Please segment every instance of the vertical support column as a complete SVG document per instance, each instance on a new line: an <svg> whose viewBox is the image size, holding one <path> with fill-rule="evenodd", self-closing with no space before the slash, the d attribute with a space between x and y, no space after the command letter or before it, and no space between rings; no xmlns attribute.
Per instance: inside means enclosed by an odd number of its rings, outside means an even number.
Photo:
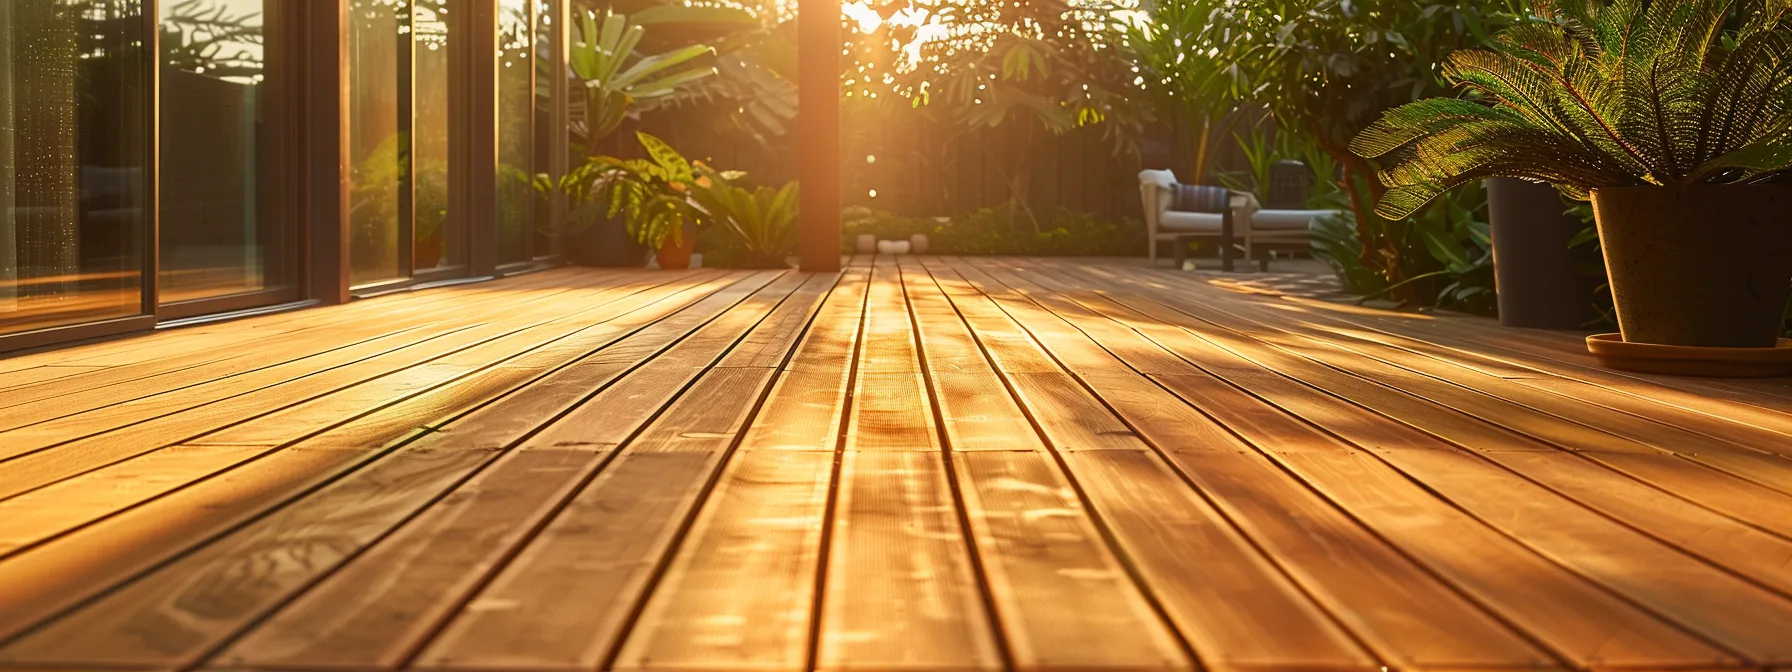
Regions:
<svg viewBox="0 0 1792 672"><path fill-rule="evenodd" d="M498 150L498 15L497 0L464 0L450 16L451 34L456 42L454 53L463 54L451 71L456 74L450 83L451 101L459 93L458 104L450 108L450 142L461 146L458 152L451 148L450 183L455 186L450 208L460 207L470 243L467 257L469 276L493 276L496 271L496 245Z"/></svg>
<svg viewBox="0 0 1792 672"><path fill-rule="evenodd" d="M348 0L318 0L301 6L306 7L304 41L298 52L303 54L304 77L303 130L305 137L306 194L303 218L303 246L308 253L306 283L309 297L330 305L349 301L349 184L350 180L348 118Z"/></svg>
<svg viewBox="0 0 1792 672"><path fill-rule="evenodd" d="M145 0L140 6L143 53L143 147L140 186L142 192L141 207L144 236L141 251L141 313L147 315L156 315L159 306L160 216L160 58L159 1Z"/></svg>
<svg viewBox="0 0 1792 672"><path fill-rule="evenodd" d="M840 101L841 12L839 0L799 0L798 35L798 115L795 126L798 130L800 194L799 251L801 271L832 272L840 269L841 210Z"/></svg>

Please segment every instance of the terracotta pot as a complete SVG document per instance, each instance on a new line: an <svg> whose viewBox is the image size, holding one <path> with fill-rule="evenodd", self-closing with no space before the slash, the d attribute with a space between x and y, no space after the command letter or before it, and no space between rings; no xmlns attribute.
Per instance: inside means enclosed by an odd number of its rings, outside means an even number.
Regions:
<svg viewBox="0 0 1792 672"><path fill-rule="evenodd" d="M683 225L679 237L678 244L674 245L670 235L655 253L655 258L661 270L685 270L690 268L697 237L688 223Z"/></svg>
<svg viewBox="0 0 1792 672"><path fill-rule="evenodd" d="M1593 203L1623 339L1627 342L1701 347L1774 348L1792 281L1792 185L1694 185L1690 186L1608 188L1594 191Z"/></svg>
<svg viewBox="0 0 1792 672"><path fill-rule="evenodd" d="M431 269L440 265L442 249L442 242L439 235L416 238L413 244L413 267L418 270Z"/></svg>

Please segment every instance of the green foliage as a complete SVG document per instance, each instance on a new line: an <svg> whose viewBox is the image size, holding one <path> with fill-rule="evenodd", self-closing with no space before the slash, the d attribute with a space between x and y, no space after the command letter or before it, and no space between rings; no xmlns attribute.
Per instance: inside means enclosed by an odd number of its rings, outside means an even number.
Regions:
<svg viewBox="0 0 1792 672"><path fill-rule="evenodd" d="M785 256L794 248L794 234L799 204L799 186L794 180L777 189L761 186L749 190L734 183L742 174L721 172L699 164L698 175L690 192L699 210L700 219L713 228L733 234L733 244L724 246L726 265L780 268L786 267Z"/></svg>
<svg viewBox="0 0 1792 672"><path fill-rule="evenodd" d="M1122 43L1144 79L1143 86L1158 118L1171 126L1177 173L1193 184L1206 184L1216 141L1226 138L1234 110L1252 96L1250 75L1239 63L1262 57L1271 45L1268 41L1237 39L1226 22L1215 22L1230 3L1226 0L1162 0L1153 3L1142 20L1123 22L1119 27Z"/></svg>
<svg viewBox="0 0 1792 672"><path fill-rule="evenodd" d="M638 102L673 96L686 86L715 74L715 67L693 63L693 59L714 53L711 48L701 45L691 45L652 55L638 56L635 50L647 31L642 25L632 24L627 16L606 12L599 23L597 13L587 11L580 19L577 35L569 44L568 63L574 74L584 82L584 104L580 115L588 145L595 148L597 141L615 130Z"/></svg>
<svg viewBox="0 0 1792 672"><path fill-rule="evenodd" d="M1516 20L1523 9L1516 0L1239 0L1215 18L1238 39L1274 44L1262 57L1239 61L1260 101L1275 116L1279 130L1299 133L1335 165L1336 182L1352 215L1359 244L1355 265L1380 278L1405 303L1433 302L1435 294L1426 291L1430 279L1408 284L1404 281L1436 270L1438 263L1417 240L1413 221L1378 217L1376 207L1386 189L1374 178L1380 167L1348 150L1351 138L1387 110L1446 90L1433 66L1459 48L1481 44L1491 32Z"/></svg>
<svg viewBox="0 0 1792 672"><path fill-rule="evenodd" d="M574 220L589 224L600 211L610 217L622 215L628 231L639 242L653 249L682 244L682 231L686 222L700 220L704 213L694 205L691 192L698 178L694 165L664 141L643 131L636 136L649 155L647 159L623 159L607 156L593 157L564 176L557 184L574 205Z"/></svg>
<svg viewBox="0 0 1792 672"><path fill-rule="evenodd" d="M902 8L895 3L878 3L883 16L904 10L912 20L879 22L879 28L853 38L860 61L846 70L845 95L855 103L881 96L905 100L911 113L942 122L958 133L981 140L990 165L1007 185L1011 213L1039 233L1046 224L1030 209L1032 166L1046 138L1089 126L1103 131L1117 154L1132 155L1149 110L1139 103L1141 77L1114 40L1116 13L1132 7L1130 0L1029 0L1025 2L989 2L985 0L942 0L933 6ZM903 106L889 105L881 109L894 114Z"/></svg>
<svg viewBox="0 0 1792 672"><path fill-rule="evenodd" d="M1729 0L1637 1L1561 0L1535 3L1539 20L1502 30L1489 49L1461 50L1450 56L1443 75L1479 100L1427 99L1392 110L1358 136L1350 148L1363 157L1387 157L1392 165L1379 176L1392 189L1376 211L1387 218L1403 217L1452 187L1494 175L1554 183L1571 197L1585 199L1597 187L1760 182L1792 166L1792 3ZM1733 10L1744 13L1738 29L1725 30Z"/></svg>
<svg viewBox="0 0 1792 672"><path fill-rule="evenodd" d="M401 195L396 187L410 169L409 135L395 132L387 135L361 160L351 167L350 200L353 205L349 213L352 239L363 249L375 249L382 234L395 226L400 209L398 199ZM446 165L436 162L418 166L416 181L417 200L414 205L416 216L414 236L427 239L437 234L446 213Z"/></svg>
<svg viewBox="0 0 1792 672"><path fill-rule="evenodd" d="M1371 295L1386 289L1387 285L1383 278L1360 261L1361 242L1358 236L1354 218L1350 212L1342 211L1336 214L1318 218L1311 223L1311 252L1315 258L1327 264L1339 279L1345 291L1359 295Z"/></svg>
<svg viewBox="0 0 1792 672"><path fill-rule="evenodd" d="M912 60L899 52L886 67L898 89L906 89L919 106L931 105L937 96L949 116L965 129L992 128L1011 122L1056 134L1081 126L1110 122L1116 142L1128 143L1136 136L1138 118L1129 99L1139 94L1131 62L1109 42L1114 12L1125 5L1105 0L1035 0L1017 3L992 3L979 0L949 2L937 12L945 39L918 39L922 26L890 27L869 38L917 45Z"/></svg>
<svg viewBox="0 0 1792 672"><path fill-rule="evenodd" d="M1395 240L1399 258L1392 261L1401 265L1404 279L1393 283L1380 270L1362 263L1357 223L1351 210L1342 210L1336 215L1321 218L1313 224L1312 253L1336 272L1346 290L1370 298L1399 294L1403 288L1422 297L1425 304L1489 315L1496 310L1491 235L1485 216L1485 192L1478 185L1453 191L1406 220L1381 223L1390 228L1376 233Z"/></svg>
<svg viewBox="0 0 1792 672"><path fill-rule="evenodd" d="M1298 134L1290 132L1271 133L1263 124L1256 124L1244 132L1235 134L1234 139L1246 159L1248 171L1244 174L1224 173L1219 175L1219 181L1230 189L1255 193L1261 198L1268 196L1259 187L1269 184L1271 167L1278 161L1311 158L1295 146ZM1322 173L1325 177L1314 181L1330 183L1330 173ZM1336 164L1328 161L1327 166Z"/></svg>
<svg viewBox="0 0 1792 672"><path fill-rule="evenodd" d="M681 122L721 126L744 133L762 146L775 147L774 139L785 134L796 113L796 88L790 80L796 64L796 44L793 15L780 11L776 2L748 2L733 6L669 4L650 3L629 15L634 22L652 29L644 44L671 47L694 43L710 44L714 49L716 74L657 101L655 107L689 110L678 118Z"/></svg>
<svg viewBox="0 0 1792 672"><path fill-rule="evenodd" d="M906 240L916 233L929 236L930 253L953 255L1070 256L1137 256L1144 248L1144 229L1141 222L1129 219L1113 221L1063 208L1042 213L1040 230L1019 226L1010 206L981 209L942 221L931 218L910 218L860 207L847 208L843 215L843 252L853 252L858 234L872 234L883 240Z"/></svg>

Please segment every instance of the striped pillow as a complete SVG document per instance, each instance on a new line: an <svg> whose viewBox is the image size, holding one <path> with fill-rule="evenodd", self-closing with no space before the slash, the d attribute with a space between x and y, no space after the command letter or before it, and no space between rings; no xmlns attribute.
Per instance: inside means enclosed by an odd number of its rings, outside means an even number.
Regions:
<svg viewBox="0 0 1792 672"><path fill-rule="evenodd" d="M1226 211L1229 205L1230 193L1226 188L1214 186L1176 184L1171 186L1172 194L1170 210L1184 212L1219 213Z"/></svg>

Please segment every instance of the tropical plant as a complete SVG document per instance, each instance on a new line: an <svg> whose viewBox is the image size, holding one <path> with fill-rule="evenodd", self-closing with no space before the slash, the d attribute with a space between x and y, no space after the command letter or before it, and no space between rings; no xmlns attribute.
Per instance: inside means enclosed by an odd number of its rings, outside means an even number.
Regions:
<svg viewBox="0 0 1792 672"><path fill-rule="evenodd" d="M1337 187L1346 197L1359 242L1357 264L1389 285L1399 285L1396 297L1408 303L1428 303L1434 297L1417 284L1399 284L1409 278L1435 270L1437 261L1409 244L1413 222L1379 217L1375 210L1386 189L1375 177L1380 168L1374 161L1349 152L1352 137L1387 110L1446 90L1433 67L1452 51L1482 43L1494 30L1516 19L1523 9L1520 0L1237 0L1214 18L1238 39L1274 45L1259 57L1238 61L1252 85L1253 98L1269 108L1278 129L1295 131L1333 159L1338 174Z"/></svg>
<svg viewBox="0 0 1792 672"><path fill-rule="evenodd" d="M1262 190L1269 184L1271 168L1277 161L1301 159L1303 155L1295 146L1295 132L1272 132L1262 123L1252 125L1248 130L1234 134L1237 146L1245 158L1247 170L1241 174L1237 172L1226 172L1218 175L1220 183L1234 190L1255 192L1259 197L1269 197Z"/></svg>
<svg viewBox="0 0 1792 672"><path fill-rule="evenodd" d="M1251 96L1250 81L1239 62L1258 57L1271 45L1261 41L1236 39L1228 24L1213 20L1224 13L1228 0L1161 0L1132 20L1118 22L1122 42L1141 71L1144 89L1155 106L1158 120L1167 123L1171 132L1174 168L1180 177L1192 184L1206 184L1216 145L1226 137L1239 117L1234 111Z"/></svg>
<svg viewBox="0 0 1792 672"><path fill-rule="evenodd" d="M946 121L961 133L983 140L993 166L1009 188L1009 215L1024 217L1037 232L1043 230L1040 218L1030 209L1033 156L1045 135L1060 135L1085 126L1104 129L1117 152L1132 152L1148 109L1137 104L1142 78L1115 41L1116 13L1133 5L1120 0L1030 0L1026 2L989 2L985 0L944 0L930 7L878 3L906 17L901 21L881 21L879 29L862 33L854 45L860 58L847 73L845 94L851 101L892 96L924 114Z"/></svg>
<svg viewBox="0 0 1792 672"><path fill-rule="evenodd" d="M573 122L575 132L585 136L590 155L599 155L599 141L617 128L638 102L673 96L686 86L715 74L715 67L692 62L699 57L713 54L713 49L702 45L691 45L652 55L638 56L635 51L646 31L643 26L631 23L626 15L605 12L600 23L596 13L587 11L581 18L578 36L569 43L568 60L571 70L584 83L585 93L582 108L575 110Z"/></svg>
<svg viewBox="0 0 1792 672"><path fill-rule="evenodd" d="M797 97L795 84L790 81L797 61L794 16L786 6L771 0L732 3L728 6L695 4L651 4L630 13L631 20L651 30L638 49L670 49L690 43L709 44L714 48L716 75L654 102L660 107L689 109L689 113L679 117L682 124L723 125L752 137L762 147L774 151L782 147L773 140L783 135L796 114Z"/></svg>
<svg viewBox="0 0 1792 672"><path fill-rule="evenodd" d="M777 189L762 186L749 190L733 183L743 174L733 171L719 171L709 166L696 164L696 176L689 193L699 209L701 219L708 224L728 231L735 236L749 264L757 266L784 267L784 257L792 247L794 226L798 213L798 183L793 181Z"/></svg>
<svg viewBox="0 0 1792 672"><path fill-rule="evenodd" d="M1380 271L1363 264L1358 253L1362 249L1352 211L1346 209L1315 219L1312 228L1312 254L1332 268L1346 289L1366 300L1416 292L1423 296L1423 303L1474 313L1492 314L1496 309L1491 232L1485 217L1485 191L1473 184L1451 192L1417 212L1398 229L1402 236L1393 242L1411 275L1398 283L1390 283ZM1314 199L1321 205L1335 207L1343 196L1335 191L1328 196Z"/></svg>
<svg viewBox="0 0 1792 672"><path fill-rule="evenodd" d="M1393 165L1380 175L1392 189L1377 207L1384 217L1401 218L1453 186L1495 175L1553 183L1573 198L1586 199L1592 189L1607 187L1765 182L1792 166L1792 4L1781 0L1698 0L1606 3L1589 0L1538 1L1538 20L1502 30L1491 48L1463 50L1450 55L1443 75L1480 100L1439 98L1420 101L1392 110L1358 136L1350 148L1362 157L1388 157ZM1725 30L1726 20L1741 6L1745 15L1738 30Z"/></svg>
<svg viewBox="0 0 1792 672"><path fill-rule="evenodd" d="M699 221L703 214L694 204L691 195L693 185L698 181L698 167L658 137L638 131L637 137L649 156L643 159L624 159L608 156L596 156L566 174L557 184L575 206L575 219L590 222L599 211L610 217L621 215L629 232L637 241L656 250L666 245L680 246L686 222Z"/></svg>

